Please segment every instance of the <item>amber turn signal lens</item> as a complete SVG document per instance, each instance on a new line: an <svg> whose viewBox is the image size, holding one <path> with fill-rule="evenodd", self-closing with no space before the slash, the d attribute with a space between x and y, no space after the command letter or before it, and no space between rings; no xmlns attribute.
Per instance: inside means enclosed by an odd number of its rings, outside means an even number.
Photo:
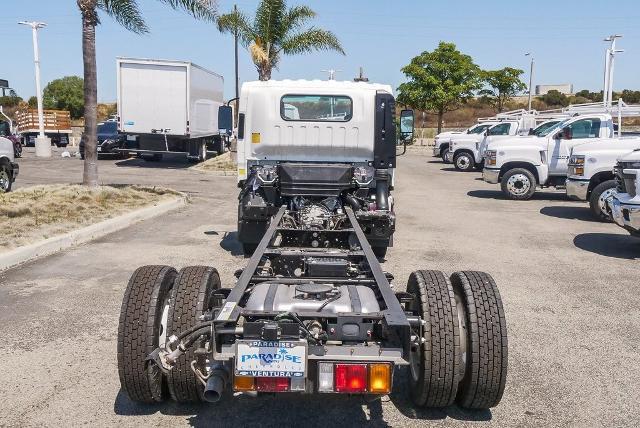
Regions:
<svg viewBox="0 0 640 428"><path fill-rule="evenodd" d="M234 376L234 391L255 391L255 383L253 377L241 376Z"/></svg>
<svg viewBox="0 0 640 428"><path fill-rule="evenodd" d="M377 394L388 394L391 390L391 364L369 364L369 392Z"/></svg>

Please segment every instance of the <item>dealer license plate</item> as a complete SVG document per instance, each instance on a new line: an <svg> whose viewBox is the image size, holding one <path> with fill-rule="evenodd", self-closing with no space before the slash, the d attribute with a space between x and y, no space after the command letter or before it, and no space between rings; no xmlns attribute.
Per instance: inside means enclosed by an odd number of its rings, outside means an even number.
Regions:
<svg viewBox="0 0 640 428"><path fill-rule="evenodd" d="M307 345L305 341L281 341L241 340L236 343L236 361L235 374L239 376L266 377L305 377L306 371L306 365Z"/></svg>

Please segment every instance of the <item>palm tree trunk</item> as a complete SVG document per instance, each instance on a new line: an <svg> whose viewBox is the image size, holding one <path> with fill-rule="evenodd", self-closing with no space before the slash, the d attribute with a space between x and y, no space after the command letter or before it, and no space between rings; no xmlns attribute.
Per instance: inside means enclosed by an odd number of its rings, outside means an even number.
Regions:
<svg viewBox="0 0 640 428"><path fill-rule="evenodd" d="M96 56L95 31L97 23L96 0L78 0L78 4L82 13L82 42L84 69L84 120L85 122L83 136L85 161L84 159L83 185L92 186L98 186L97 145L97 73Z"/></svg>
<svg viewBox="0 0 640 428"><path fill-rule="evenodd" d="M258 68L259 78L260 81L267 81L271 79L272 71L272 67L268 65L261 64Z"/></svg>

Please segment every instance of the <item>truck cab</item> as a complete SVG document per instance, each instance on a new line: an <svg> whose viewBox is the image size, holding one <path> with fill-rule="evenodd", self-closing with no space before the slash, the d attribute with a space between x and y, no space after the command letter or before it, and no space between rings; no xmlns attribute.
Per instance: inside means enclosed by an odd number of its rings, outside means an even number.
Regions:
<svg viewBox="0 0 640 428"><path fill-rule="evenodd" d="M445 157L447 162L452 162L457 170L462 171L469 171L474 170L477 166L482 164L481 147L494 139L506 136L517 136L519 132L522 132L523 127L521 121L517 120L509 120L492 124L480 134L460 136L451 139L450 145Z"/></svg>
<svg viewBox="0 0 640 428"><path fill-rule="evenodd" d="M616 192L608 202L611 209L613 219L615 223L629 232L632 236L640 237L640 148L619 159L615 169L615 173L617 184Z"/></svg>
<svg viewBox="0 0 640 428"><path fill-rule="evenodd" d="M12 141L4 137L0 137L0 193L5 193L10 191L19 171L19 165L15 162L14 145Z"/></svg>
<svg viewBox="0 0 640 428"><path fill-rule="evenodd" d="M568 177L566 183L566 192L569 197L575 200L588 201L594 218L603 221L611 221L611 213L606 201L615 193L616 181L613 171L618 159L635 150L640 148L640 137L627 137L629 138L599 139L574 147L569 160L568 171Z"/></svg>
<svg viewBox="0 0 640 428"><path fill-rule="evenodd" d="M483 121L476 124L464 131L450 131L441 133L436 136L434 141L433 156L435 157L439 157L446 162L445 156L449 148L452 138L456 138L459 136L464 136L479 135L498 122L494 121Z"/></svg>
<svg viewBox="0 0 640 428"><path fill-rule="evenodd" d="M238 136L238 183L240 188L238 218L238 237L247 255L252 253L264 234L271 218L282 205L294 206L309 215L303 217L311 228L317 216L329 215L344 204L352 207L376 255L384 256L387 247L392 246L395 226L394 201L389 191L393 189L396 160L395 103L391 86L358 82L317 81L284 81L250 82L243 84L240 98Z"/></svg>
<svg viewBox="0 0 640 428"><path fill-rule="evenodd" d="M508 198L516 200L529 200L533 195L537 187L564 186L567 176L568 163L571 151L575 147L599 139L613 139L613 121L610 114L584 114L565 119L537 136L502 139L489 144L485 153L485 165L483 171L483 181L494 184L500 183L503 192Z"/></svg>

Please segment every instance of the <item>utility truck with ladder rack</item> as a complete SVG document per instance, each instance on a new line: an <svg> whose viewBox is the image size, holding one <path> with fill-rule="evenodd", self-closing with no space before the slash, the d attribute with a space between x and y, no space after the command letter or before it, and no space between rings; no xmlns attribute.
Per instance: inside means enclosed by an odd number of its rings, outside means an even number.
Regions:
<svg viewBox="0 0 640 428"><path fill-rule="evenodd" d="M418 270L410 275L405 292L393 286L393 276L385 271L372 248L385 248L395 228L394 191L397 145L394 98L390 86L358 82L310 81L270 81L244 84L241 92L238 130L239 240L255 247L245 267L237 272L235 287L223 288L216 268L204 266L185 267L178 272L170 266L142 266L131 277L124 296L118 334L118 365L122 389L135 402L159 402L169 396L179 402L224 402L234 393L249 394L276 393L286 400L288 394L340 394L381 396L392 392L395 370L404 366L409 380L407 389L415 406L443 407L456 403L465 408L484 409L498 405L505 389L507 365L507 328L500 294L492 278L486 273L471 271L457 272L449 277L435 270ZM409 142L413 135L413 111L402 111L400 121L402 139Z"/></svg>

